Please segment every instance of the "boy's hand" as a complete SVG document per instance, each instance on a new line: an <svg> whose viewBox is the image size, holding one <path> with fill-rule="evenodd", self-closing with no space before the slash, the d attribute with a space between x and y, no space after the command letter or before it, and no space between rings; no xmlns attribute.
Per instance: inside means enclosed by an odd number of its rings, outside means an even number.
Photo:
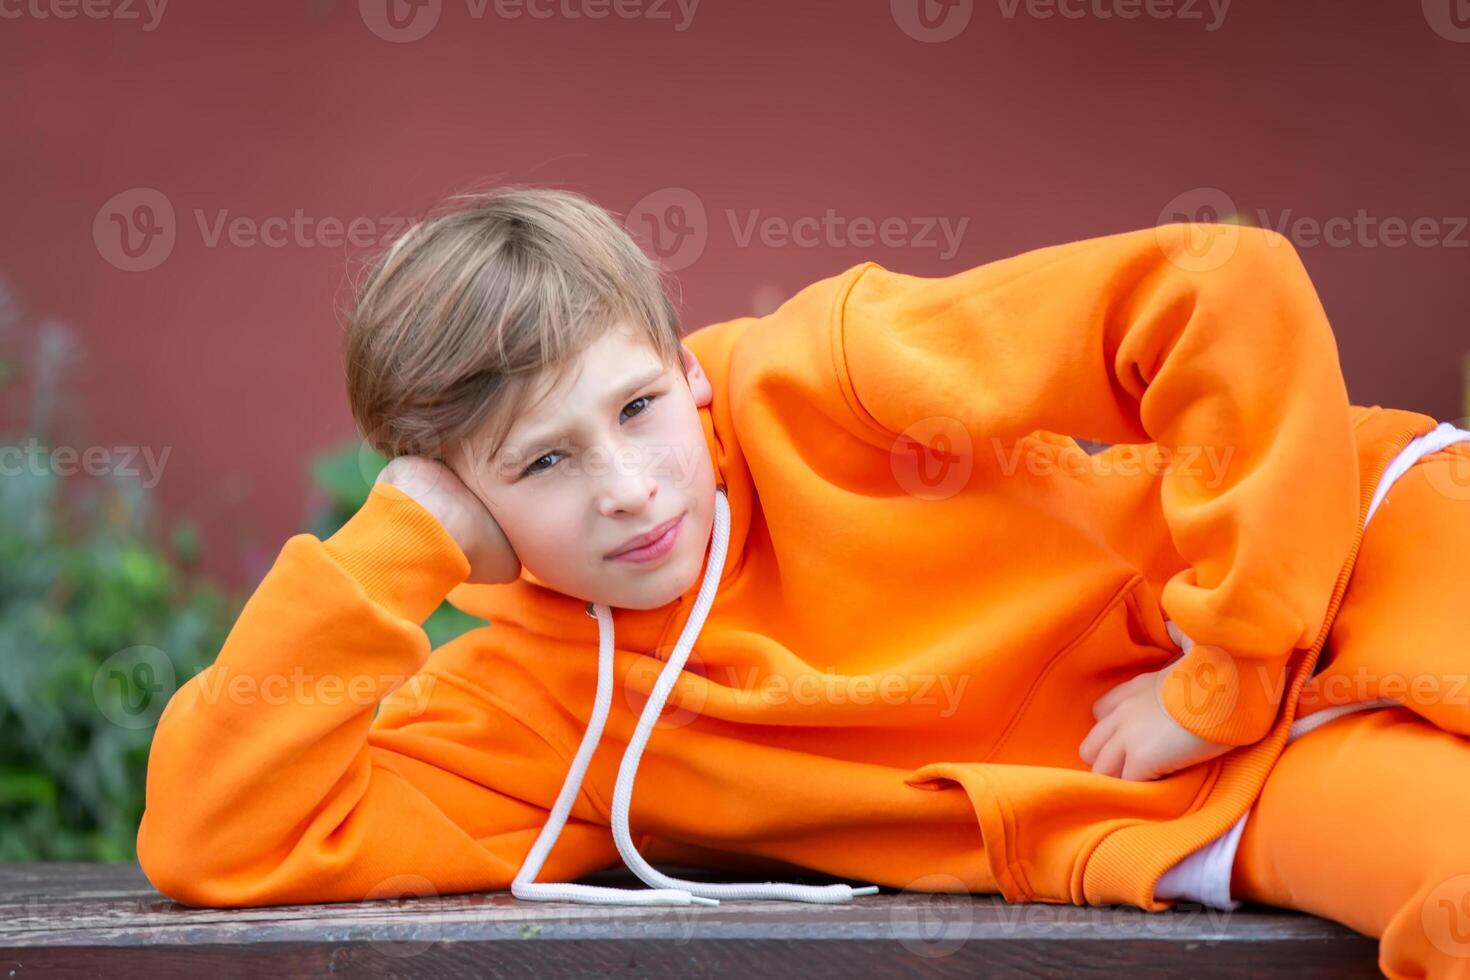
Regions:
<svg viewBox="0 0 1470 980"><path fill-rule="evenodd" d="M406 493L437 518L464 553L471 566L467 582L495 584L514 581L521 573L521 564L504 532L484 505L445 463L422 456L401 456L393 459L381 470L375 482L387 482Z"/></svg>
<svg viewBox="0 0 1470 980"><path fill-rule="evenodd" d="M1096 723L1081 744L1079 756L1097 773L1132 780L1146 781L1214 758L1231 750L1234 746L1217 744L1200 738L1180 725L1166 712L1159 697L1159 688L1168 667L1160 670L1141 674L1114 687L1093 704L1093 713Z"/></svg>

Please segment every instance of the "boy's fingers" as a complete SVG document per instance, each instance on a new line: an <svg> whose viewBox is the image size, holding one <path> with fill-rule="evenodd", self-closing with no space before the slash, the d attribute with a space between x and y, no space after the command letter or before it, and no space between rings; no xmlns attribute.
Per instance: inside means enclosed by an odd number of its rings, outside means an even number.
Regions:
<svg viewBox="0 0 1470 980"><path fill-rule="evenodd" d="M1079 755L1087 764L1092 765L1101 748L1105 745L1118 724L1116 718L1110 717L1095 724L1084 739L1079 748Z"/></svg>
<svg viewBox="0 0 1470 980"><path fill-rule="evenodd" d="M1131 695L1136 688L1139 677L1145 675L1139 675L1112 688L1095 702L1092 707L1094 718L1099 721L1113 710L1119 702Z"/></svg>
<svg viewBox="0 0 1470 980"><path fill-rule="evenodd" d="M1116 777L1120 776L1125 762L1125 750L1119 739L1113 739L1108 742L1099 753L1097 761L1092 767L1092 771L1098 774Z"/></svg>
<svg viewBox="0 0 1470 980"><path fill-rule="evenodd" d="M1125 762L1120 768L1120 778L1136 781L1149 781L1157 775L1158 764L1156 760L1150 758L1148 753L1144 751L1128 752Z"/></svg>

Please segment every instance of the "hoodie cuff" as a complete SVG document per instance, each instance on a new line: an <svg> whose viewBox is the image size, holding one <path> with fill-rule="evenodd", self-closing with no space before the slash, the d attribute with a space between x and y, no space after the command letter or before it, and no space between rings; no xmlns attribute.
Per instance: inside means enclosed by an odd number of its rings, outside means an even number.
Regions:
<svg viewBox="0 0 1470 980"><path fill-rule="evenodd" d="M461 548L436 517L407 493L387 482L374 483L367 500L343 526L323 542L324 549L345 571L360 583L368 597L393 613L421 625L455 586L466 580L471 567Z"/></svg>
<svg viewBox="0 0 1470 980"><path fill-rule="evenodd" d="M1167 669L1158 690L1159 702L1174 721L1202 739L1221 745L1240 746L1256 742L1268 732L1277 715L1283 691L1285 663L1238 659L1220 646L1197 643Z"/></svg>

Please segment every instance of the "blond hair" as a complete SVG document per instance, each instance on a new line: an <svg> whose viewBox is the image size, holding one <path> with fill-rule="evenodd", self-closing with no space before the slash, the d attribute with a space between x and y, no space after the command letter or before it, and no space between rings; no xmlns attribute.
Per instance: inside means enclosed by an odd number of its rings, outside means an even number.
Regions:
<svg viewBox="0 0 1470 980"><path fill-rule="evenodd" d="M347 395L357 427L372 448L385 456L420 455L444 459L453 445L487 424L490 454L498 452L516 417L529 406L529 395L539 380L556 380L584 349L619 322L643 330L664 365L681 365L679 317L663 286L662 273L607 210L571 190L505 185L488 191L461 193L447 198L368 263L345 323L344 352Z"/></svg>

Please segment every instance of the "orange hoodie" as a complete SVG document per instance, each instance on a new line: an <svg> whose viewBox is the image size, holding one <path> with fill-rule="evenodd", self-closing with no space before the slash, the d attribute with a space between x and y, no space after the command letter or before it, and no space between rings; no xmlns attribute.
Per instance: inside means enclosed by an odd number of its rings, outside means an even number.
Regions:
<svg viewBox="0 0 1470 980"><path fill-rule="evenodd" d="M773 313L708 326L685 337L714 385L713 404L699 411L728 512L702 610L699 586L658 610L595 609L532 578L495 586L464 584L468 561L430 514L398 489L378 483L360 511L329 539L293 535L239 617L215 663L178 689L157 724L137 853L158 889L187 905L236 906L507 889L548 821L593 713L600 639L608 642L614 685L600 737L538 880L564 881L617 863L615 781L626 754L638 768L628 819L642 859L719 868L805 868L894 887L1001 893L1007 900L1169 907L1152 894L1162 872L1227 829L1248 809L1278 755L1352 569L1373 487L1397 449L1437 424L1427 414L1349 405L1329 324L1297 253L1279 233L1247 227L1170 225L1047 247L941 278L909 277L868 261L804 288ZM1169 714L1201 735L1238 749L1150 783L1093 774L1077 754L1096 698L1128 677L1172 663L1164 698ZM444 599L491 622L431 651L420 623ZM670 654L687 655L641 758L626 750ZM1205 268L1191 248L1200 232L1232 244L1230 259ZM1070 436L1121 444L1090 456ZM1197 642L1180 657L1169 622ZM687 625L693 649L675 649Z"/></svg>

